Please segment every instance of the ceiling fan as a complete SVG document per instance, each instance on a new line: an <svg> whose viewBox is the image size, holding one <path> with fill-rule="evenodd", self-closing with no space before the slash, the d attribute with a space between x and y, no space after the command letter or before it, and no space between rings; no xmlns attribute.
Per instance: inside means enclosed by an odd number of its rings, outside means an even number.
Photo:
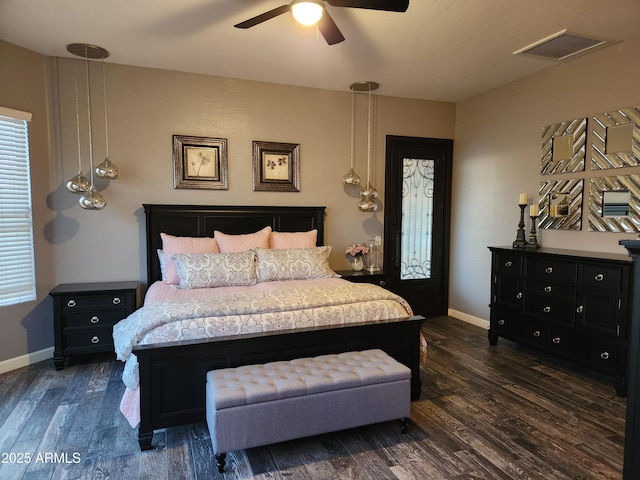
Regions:
<svg viewBox="0 0 640 480"><path fill-rule="evenodd" d="M294 0L289 4L283 5L235 25L236 28L247 29L285 13L291 11L296 20L306 25L318 24L318 28L329 45L340 43L345 39L341 32L324 5L325 2L334 7L344 7L399 12L406 12L410 0ZM298 17L303 11L307 11L312 16L307 20Z"/></svg>

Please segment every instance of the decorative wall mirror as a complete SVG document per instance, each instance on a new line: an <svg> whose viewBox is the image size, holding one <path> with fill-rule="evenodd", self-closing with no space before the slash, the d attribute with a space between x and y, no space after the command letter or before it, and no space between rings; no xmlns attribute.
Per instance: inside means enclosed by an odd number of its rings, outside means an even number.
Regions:
<svg viewBox="0 0 640 480"><path fill-rule="evenodd" d="M609 112L594 116L592 123L592 169L600 169L630 167L640 165L640 106Z"/></svg>
<svg viewBox="0 0 640 480"><path fill-rule="evenodd" d="M586 117L582 119L576 119L555 124L544 127L542 133L541 166L541 174L557 174L584 171L585 167L586 128L587 122Z"/></svg>
<svg viewBox="0 0 640 480"><path fill-rule="evenodd" d="M617 176L593 178L590 180L589 225L589 231L612 232L625 232L629 233L640 232L640 175L630 175L628 176Z"/></svg>
<svg viewBox="0 0 640 480"><path fill-rule="evenodd" d="M566 179L541 182L539 192L539 211L538 224L539 228L552 229L581 230L582 226L582 208L583 186L584 183L582 179Z"/></svg>

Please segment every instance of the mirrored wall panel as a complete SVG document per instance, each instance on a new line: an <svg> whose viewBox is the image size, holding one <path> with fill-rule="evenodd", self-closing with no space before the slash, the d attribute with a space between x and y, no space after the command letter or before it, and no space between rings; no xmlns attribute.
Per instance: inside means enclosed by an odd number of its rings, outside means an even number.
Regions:
<svg viewBox="0 0 640 480"><path fill-rule="evenodd" d="M541 174L555 174L584 171L585 169L585 158L586 132L587 118L582 118L563 122L544 127L542 131L541 170Z"/></svg>
<svg viewBox="0 0 640 480"><path fill-rule="evenodd" d="M640 175L630 175L628 176L615 176L594 178L590 179L589 194L589 230L604 232L626 232L631 233L640 231Z"/></svg>
<svg viewBox="0 0 640 480"><path fill-rule="evenodd" d="M620 168L640 165L640 107L623 109L594 116L592 123L592 169Z"/></svg>
<svg viewBox="0 0 640 480"><path fill-rule="evenodd" d="M563 180L556 180L541 182L539 192L539 209L538 228L553 229L581 230L582 224L582 209L583 187L584 183L583 179L567 179Z"/></svg>

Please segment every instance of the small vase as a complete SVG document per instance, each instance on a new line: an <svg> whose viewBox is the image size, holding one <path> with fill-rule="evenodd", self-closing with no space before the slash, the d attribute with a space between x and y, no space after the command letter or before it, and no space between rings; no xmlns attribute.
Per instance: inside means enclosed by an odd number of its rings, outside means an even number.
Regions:
<svg viewBox="0 0 640 480"><path fill-rule="evenodd" d="M358 257L353 257L350 262L351 263L351 267L353 271L362 271L364 267L364 263L362 257L360 256Z"/></svg>

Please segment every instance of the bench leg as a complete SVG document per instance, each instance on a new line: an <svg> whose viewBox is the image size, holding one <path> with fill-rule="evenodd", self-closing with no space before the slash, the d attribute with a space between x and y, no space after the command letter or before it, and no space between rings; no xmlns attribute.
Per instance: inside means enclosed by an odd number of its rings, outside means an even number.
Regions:
<svg viewBox="0 0 640 480"><path fill-rule="evenodd" d="M400 429L402 434L406 434L407 432L407 419L408 418L404 417L400 419Z"/></svg>
<svg viewBox="0 0 640 480"><path fill-rule="evenodd" d="M221 453L219 454L215 454L216 464L219 473L223 473L225 465L225 463L226 453Z"/></svg>

